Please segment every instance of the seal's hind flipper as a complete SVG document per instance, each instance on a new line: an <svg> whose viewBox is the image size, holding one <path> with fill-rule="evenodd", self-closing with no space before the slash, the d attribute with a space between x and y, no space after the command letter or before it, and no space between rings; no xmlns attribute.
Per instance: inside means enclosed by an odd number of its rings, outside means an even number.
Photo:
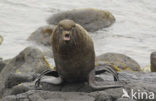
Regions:
<svg viewBox="0 0 156 101"><path fill-rule="evenodd" d="M101 90L111 88L116 88L123 87L122 81L121 83L118 76L118 73L114 70L108 65L104 65L106 66L99 66L95 68L95 69L90 72L89 77L89 81L88 81L90 86L95 90ZM97 82L95 78L97 74L98 75L101 75L99 74L103 74L103 76L104 80L101 82ZM109 78L113 77L114 79L112 80ZM105 80L106 79L108 80Z"/></svg>
<svg viewBox="0 0 156 101"><path fill-rule="evenodd" d="M112 69L111 65L106 65L104 66L98 66L95 70L95 75L98 75L103 73L108 72L112 74L114 78L114 81L119 81L118 73L114 70Z"/></svg>
<svg viewBox="0 0 156 101"><path fill-rule="evenodd" d="M42 82L47 83L54 84L55 85L63 83L62 82L61 76L60 78L57 71L50 70L46 70L44 71L39 75L35 81L35 86L36 88L40 87L40 83L44 83Z"/></svg>

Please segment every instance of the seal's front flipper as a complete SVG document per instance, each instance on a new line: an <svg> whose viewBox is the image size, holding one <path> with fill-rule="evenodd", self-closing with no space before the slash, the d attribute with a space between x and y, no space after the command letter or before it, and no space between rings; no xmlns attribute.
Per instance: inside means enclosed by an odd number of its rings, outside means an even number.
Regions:
<svg viewBox="0 0 156 101"><path fill-rule="evenodd" d="M109 65L105 65L107 66L99 66L95 68L95 69L90 72L89 77L89 81L88 81L90 86L95 90L101 90L111 88L116 88L123 87L122 81L121 83L118 76L118 73L112 69ZM102 77L103 81L101 82L96 81L96 78L94 78L98 75L99 75L102 74Z"/></svg>
<svg viewBox="0 0 156 101"><path fill-rule="evenodd" d="M40 84L43 83L47 83L55 85L58 85L62 83L63 81L61 77L59 76L57 71L47 70L46 70L40 74L40 77L39 75L35 82L35 86L36 88L40 87Z"/></svg>

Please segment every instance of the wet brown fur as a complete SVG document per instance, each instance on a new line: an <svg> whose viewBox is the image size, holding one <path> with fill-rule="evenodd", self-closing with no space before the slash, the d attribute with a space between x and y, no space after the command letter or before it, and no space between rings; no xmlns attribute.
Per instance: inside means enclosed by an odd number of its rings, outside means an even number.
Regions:
<svg viewBox="0 0 156 101"><path fill-rule="evenodd" d="M84 81L88 79L89 72L95 67L95 55L93 42L91 38L85 29L71 20L64 20L60 21L53 31L51 38L52 48L54 56L55 63L56 65L56 69L60 76L66 81L71 82L75 82ZM63 41L64 33L67 33L66 32L70 33L70 41L66 42L64 39Z"/></svg>

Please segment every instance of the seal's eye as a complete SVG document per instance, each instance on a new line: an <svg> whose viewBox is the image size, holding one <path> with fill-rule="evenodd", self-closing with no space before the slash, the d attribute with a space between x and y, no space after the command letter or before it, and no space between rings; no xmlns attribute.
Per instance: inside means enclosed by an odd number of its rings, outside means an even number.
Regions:
<svg viewBox="0 0 156 101"><path fill-rule="evenodd" d="M75 26L74 26L70 29L73 30L75 29Z"/></svg>

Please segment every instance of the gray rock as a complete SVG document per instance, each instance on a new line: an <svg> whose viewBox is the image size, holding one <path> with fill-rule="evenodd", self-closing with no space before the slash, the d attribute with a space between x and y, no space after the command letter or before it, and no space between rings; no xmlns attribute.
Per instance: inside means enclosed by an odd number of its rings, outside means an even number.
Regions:
<svg viewBox="0 0 156 101"><path fill-rule="evenodd" d="M11 93L10 91L10 95L16 95L22 93L24 93L30 90L29 89L27 86L23 86L21 83L20 85L18 85L12 88Z"/></svg>
<svg viewBox="0 0 156 101"><path fill-rule="evenodd" d="M120 98L115 101L137 101L132 99L127 98Z"/></svg>
<svg viewBox="0 0 156 101"><path fill-rule="evenodd" d="M1 72L3 68L4 68L6 64L5 65L4 61L0 60L0 72Z"/></svg>
<svg viewBox="0 0 156 101"><path fill-rule="evenodd" d="M15 95L19 94L24 93L30 90L36 90L34 89L38 90L35 88L35 82L24 82L26 83L21 83L17 85L13 86L15 87L9 88L5 88L5 90L3 92L3 96L14 95Z"/></svg>
<svg viewBox="0 0 156 101"><path fill-rule="evenodd" d="M8 96L1 101L17 101L16 98L16 96ZM28 101L29 101L29 100L28 99Z"/></svg>
<svg viewBox="0 0 156 101"><path fill-rule="evenodd" d="M107 27L111 25L115 22L115 19L113 15L109 12L104 10L89 8L84 8L86 9L76 9L72 10L59 13L53 15L46 21L50 24L55 25L60 21L64 19L70 19L74 21L84 27L87 31L92 32L96 31L103 28Z"/></svg>
<svg viewBox="0 0 156 101"><path fill-rule="evenodd" d="M94 101L95 99L94 97L90 96L86 93L78 92L56 92L42 91L38 90L36 91L33 90L14 96L13 95L9 96L3 98L3 101L14 101L15 98L16 100L17 101L23 101L24 98L24 101L28 101L26 100L31 101Z"/></svg>
<svg viewBox="0 0 156 101"><path fill-rule="evenodd" d="M25 73L32 72L39 73L47 69L47 64L46 66L43 56L44 58L44 56L40 50L35 48L29 47L28 47L21 52L20 53L20 54L13 58L5 67L1 72L0 75L0 82L1 80L0 87L0 91L1 92L2 92L2 90L4 87L4 82L8 77L10 74L11 73ZM0 95L2 94L3 93L0 93Z"/></svg>
<svg viewBox="0 0 156 101"><path fill-rule="evenodd" d="M39 28L30 35L27 40L30 41L32 41L38 44L46 46L50 46L51 45L50 42L50 37L52 33L54 26L50 25L46 25L48 26L44 26Z"/></svg>
<svg viewBox="0 0 156 101"><path fill-rule="evenodd" d="M20 84L24 82L30 82L35 80L35 75L30 73L25 73L19 74L15 73L11 73L5 81L5 88L11 88L16 85Z"/></svg>
<svg viewBox="0 0 156 101"><path fill-rule="evenodd" d="M108 64L110 64L114 69L118 71L123 70L139 71L141 71L139 64L134 60L128 56L122 54L116 53L106 53L104 54L103 54L97 57L97 61L99 65Z"/></svg>
<svg viewBox="0 0 156 101"><path fill-rule="evenodd" d="M96 100L94 101L112 101L114 99L110 98L112 97L107 94L108 93L102 92L104 93L100 93L100 94L96 96Z"/></svg>
<svg viewBox="0 0 156 101"><path fill-rule="evenodd" d="M44 26L39 28L30 35L27 40L35 43L34 46L40 49L44 55L44 56L53 57L52 49L51 46L50 37L52 33L53 29L54 26L50 25L46 25L48 26Z"/></svg>
<svg viewBox="0 0 156 101"><path fill-rule="evenodd" d="M112 88L99 91L95 91L89 87L87 83L83 83L73 84L65 83L61 85L53 85L46 83L41 83L42 89L38 90L35 90L34 83L34 82L27 83L23 83L15 86L10 90L10 94L5 96L3 98L4 101L12 101L7 99L14 99L14 97L20 101L20 99L25 99L25 100L29 98L34 99L33 101L36 101L36 99L41 100L52 101L77 101L81 99L83 101L93 101L91 100L98 101L136 101L131 99L132 95L131 94L133 88L134 92L147 92L148 94L152 91L155 95L156 96L156 86L155 87L156 79L156 73L150 73L138 72L134 72L122 71L124 72L119 72L119 77L122 82L123 80L123 83L124 87L118 88ZM122 98L123 93L123 89L125 89L130 97L131 98ZM101 75L97 77L104 79L102 78L106 78ZM142 99L141 101L149 101L149 99L147 100ZM9 95L12 94L18 94L15 96ZM109 82L107 81L101 81L101 83L104 82ZM155 101L156 99L156 97L155 98L153 101ZM30 96L31 94L31 98Z"/></svg>
<svg viewBox="0 0 156 101"><path fill-rule="evenodd" d="M91 92L92 90L89 86L88 84L84 83L76 83L68 84L70 83L65 83L61 85L54 85L46 83L42 83L41 85L43 90L53 91L57 91L70 92Z"/></svg>

